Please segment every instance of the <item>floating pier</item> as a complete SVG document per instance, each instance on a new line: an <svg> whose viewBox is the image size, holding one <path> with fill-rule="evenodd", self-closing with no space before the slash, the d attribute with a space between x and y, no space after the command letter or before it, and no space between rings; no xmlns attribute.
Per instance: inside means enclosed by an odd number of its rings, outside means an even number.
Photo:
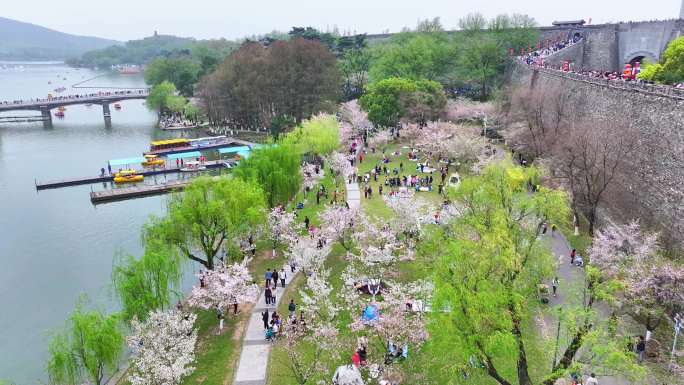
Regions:
<svg viewBox="0 0 684 385"><path fill-rule="evenodd" d="M104 203L142 197L167 193L173 191L177 191L181 190L191 183L194 178L188 179L176 180L154 185L143 185L110 189L102 191L92 192L90 194L91 201L94 205Z"/></svg>
<svg viewBox="0 0 684 385"><path fill-rule="evenodd" d="M42 182L36 181L35 184L37 190L52 189L56 188L81 185L105 182L113 182L113 175L99 175L95 176L83 177ZM181 172L180 167L174 167L164 168L152 168L139 171L139 175L148 176ZM225 164L230 161L226 160L214 160L212 161L206 161L202 163L207 169L212 169L226 167Z"/></svg>

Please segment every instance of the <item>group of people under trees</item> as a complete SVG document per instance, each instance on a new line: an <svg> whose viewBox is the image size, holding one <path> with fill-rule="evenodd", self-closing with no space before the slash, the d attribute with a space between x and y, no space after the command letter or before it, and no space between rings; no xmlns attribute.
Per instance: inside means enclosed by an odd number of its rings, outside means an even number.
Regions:
<svg viewBox="0 0 684 385"><path fill-rule="evenodd" d="M364 185L364 197L371 200L373 193L373 188L370 182L378 182L380 177L383 181L378 185L377 190L378 194L382 195L388 189L388 194L393 195L399 194L404 189L413 188L416 192L423 191L432 191L434 183L437 182L438 193L442 194L447 181L450 167L452 164L450 160L442 160L439 169L431 168L429 159L425 163L418 162L415 148L407 154L409 160L417 162L415 168L406 173L403 161L399 163L398 167L389 168L388 164L392 163L391 156L401 156L401 151L396 151L389 155L383 153L383 159L378 162L371 170L363 175L359 175L353 174L349 176L349 182L356 181L360 184ZM365 148L355 159L349 161L362 163L365 153ZM433 175L437 173L438 177Z"/></svg>

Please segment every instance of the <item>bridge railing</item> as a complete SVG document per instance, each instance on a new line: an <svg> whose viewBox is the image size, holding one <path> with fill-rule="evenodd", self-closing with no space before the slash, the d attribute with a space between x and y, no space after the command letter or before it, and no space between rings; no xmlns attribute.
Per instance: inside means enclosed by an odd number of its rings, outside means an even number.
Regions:
<svg viewBox="0 0 684 385"><path fill-rule="evenodd" d="M147 96L150 90L148 89L137 89L133 90L108 92L102 92L87 94L82 94L57 96L50 98L38 98L30 100L0 101L0 107L17 107L34 106L49 103L71 102L76 100L85 102L92 101L97 101L123 97L124 98L128 97Z"/></svg>

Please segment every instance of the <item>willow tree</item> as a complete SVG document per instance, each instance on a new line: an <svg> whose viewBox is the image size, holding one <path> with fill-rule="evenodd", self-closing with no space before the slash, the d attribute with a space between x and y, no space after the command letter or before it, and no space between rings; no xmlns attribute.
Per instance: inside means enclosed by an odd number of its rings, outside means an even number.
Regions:
<svg viewBox="0 0 684 385"><path fill-rule="evenodd" d="M565 193L542 188L532 196L527 189L527 181L536 177L537 169L515 167L508 163L497 163L486 168L481 176L464 179L458 189L451 192L451 198L464 207L463 216L451 222L449 232L437 232L429 243L435 246L428 251L435 254L435 289L433 306L445 311L430 313L432 346L440 352L434 356L449 357L443 367L457 372L476 360L482 365L487 375L502 385L516 384L531 385L523 324L529 318L532 301L536 298L537 285L552 275L553 261L551 252L540 240L542 224L547 221L560 224L567 219L568 211ZM511 374L501 368L516 366L517 379L506 378Z"/></svg>
<svg viewBox="0 0 684 385"><path fill-rule="evenodd" d="M130 255L119 257L114 266L112 274L113 287L122 305L123 317L127 322L135 318L142 322L147 318L149 312L166 308L172 301L179 285L182 274L181 267L181 255L171 247L161 243L158 239L150 239L145 246L144 254L138 259Z"/></svg>
<svg viewBox="0 0 684 385"><path fill-rule="evenodd" d="M268 205L274 207L279 204L287 204L296 194L299 190L301 182L300 165L300 154L293 145L285 144L262 147L252 152L249 158L242 160L238 166L233 170L233 175L241 179L254 182L261 186L265 194Z"/></svg>
<svg viewBox="0 0 684 385"><path fill-rule="evenodd" d="M339 124L333 115L321 115L312 118L306 121L285 136L280 143L285 144L289 144L295 147L301 153L309 153L314 155L323 156L328 155L339 148Z"/></svg>
<svg viewBox="0 0 684 385"><path fill-rule="evenodd" d="M122 352L124 339L117 314L107 315L95 310L87 311L83 309L83 302L81 299L69 318L66 328L53 336L50 342L48 350L49 355L47 369L50 384L69 385L75 385L87 382L98 385L102 384L107 374L112 374L116 371L118 362Z"/></svg>
<svg viewBox="0 0 684 385"><path fill-rule="evenodd" d="M201 264L208 269L214 269L215 259L220 249L228 243L246 236L266 220L266 208L263 189L254 182L237 178L219 178L201 177L193 181L183 192L172 195L168 203L167 214L162 217L153 217L144 229L145 242L157 241L169 246L188 258Z"/></svg>

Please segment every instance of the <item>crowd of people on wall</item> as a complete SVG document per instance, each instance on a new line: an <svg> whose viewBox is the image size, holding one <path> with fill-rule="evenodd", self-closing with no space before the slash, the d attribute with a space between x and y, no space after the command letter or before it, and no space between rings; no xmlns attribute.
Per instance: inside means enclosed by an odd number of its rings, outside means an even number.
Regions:
<svg viewBox="0 0 684 385"><path fill-rule="evenodd" d="M577 36L569 40L560 40L548 45L548 47L539 48L534 51L523 52L518 58L524 63L530 66L538 67L566 72L597 79L647 84L653 84L651 82L638 78L639 68L639 63L630 64L632 63L625 64L625 68L622 72L614 71L589 70L576 68L573 62L567 61L561 62L558 66L551 65L546 61L547 57L563 49L573 46L582 41L581 37ZM663 87L672 87L680 89L684 89L684 83L680 83L670 86L663 85Z"/></svg>
<svg viewBox="0 0 684 385"><path fill-rule="evenodd" d="M17 100L0 102L3 105L15 105L30 104L44 102L63 101L67 101L100 97L117 96L142 95L146 95L149 91L145 89L140 89L136 90L130 90L112 91L82 94L55 96L50 96L46 98L34 98L23 100L19 99Z"/></svg>

